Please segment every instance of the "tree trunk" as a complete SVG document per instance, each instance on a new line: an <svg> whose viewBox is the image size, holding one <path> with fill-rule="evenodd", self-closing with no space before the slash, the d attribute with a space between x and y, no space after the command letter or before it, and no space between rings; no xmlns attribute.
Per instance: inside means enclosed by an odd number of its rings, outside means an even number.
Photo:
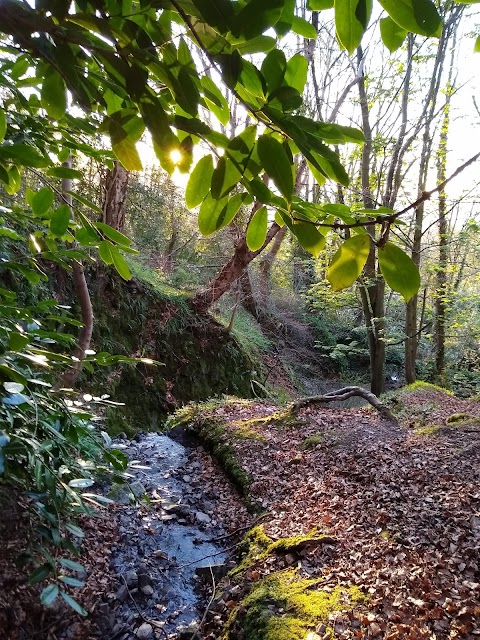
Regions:
<svg viewBox="0 0 480 640"><path fill-rule="evenodd" d="M106 171L104 193L104 199L102 208L103 212L102 221L120 232L124 229L125 219L129 173L117 160L113 169Z"/></svg>
<svg viewBox="0 0 480 640"><path fill-rule="evenodd" d="M285 224L275 236L271 247L261 262L259 270L259 299L261 304L264 309L268 309L271 286L271 272L273 264L277 256L288 229Z"/></svg>
<svg viewBox="0 0 480 640"><path fill-rule="evenodd" d="M385 359L385 283L377 268L377 250L373 241L363 274L364 278L360 290L363 312L367 331L369 348L371 381L371 392L379 396L384 391L385 385L384 367ZM357 51L357 59L359 70L359 77L358 86L363 129L365 137L365 143L362 150L361 169L362 198L365 208L372 209L376 207L371 195L370 180L371 160L373 149L370 118L363 66L363 51L360 46ZM367 226L368 233L375 241L375 224Z"/></svg>
<svg viewBox="0 0 480 640"><path fill-rule="evenodd" d="M93 329L94 316L89 292L82 264L75 259L72 264L74 289L81 312L83 326L80 330L78 342L73 355L75 360L71 367L65 370L55 385L53 389L58 390L62 388L72 388L77 380L83 367L83 362L86 352L90 347L91 340ZM62 181L62 191L63 197L71 209L72 205L72 196L68 193L72 187L72 180L65 177ZM70 158L64 165L68 168L72 167Z"/></svg>

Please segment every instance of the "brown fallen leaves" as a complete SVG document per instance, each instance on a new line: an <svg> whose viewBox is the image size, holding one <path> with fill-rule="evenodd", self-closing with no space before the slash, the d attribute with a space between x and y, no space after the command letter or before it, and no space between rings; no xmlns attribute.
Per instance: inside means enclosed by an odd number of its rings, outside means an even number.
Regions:
<svg viewBox="0 0 480 640"><path fill-rule="evenodd" d="M266 533L273 539L307 533L315 528L335 538L337 544L314 546L299 553L262 558L246 573L236 601L248 590L248 583L281 568L298 565L302 576L322 577L322 588L357 585L368 597L361 610L339 615L334 622L335 638L429 639L480 638L480 427L473 422L445 425L447 417L454 412L480 416L480 405L459 400L435 390L410 393L408 400L412 407L431 406L429 419L442 427L429 435L420 435L405 426L395 426L382 420L371 410L307 409L300 413L302 424L293 427L255 421L248 423L263 439L235 438L235 432L245 426L244 420L271 415L277 408L266 404L228 405L217 410L228 426L229 438L241 464L251 477L251 498L270 513L264 525ZM231 603L220 617L226 619ZM210 637L220 637L210 628ZM219 516L228 520L227 510Z"/></svg>

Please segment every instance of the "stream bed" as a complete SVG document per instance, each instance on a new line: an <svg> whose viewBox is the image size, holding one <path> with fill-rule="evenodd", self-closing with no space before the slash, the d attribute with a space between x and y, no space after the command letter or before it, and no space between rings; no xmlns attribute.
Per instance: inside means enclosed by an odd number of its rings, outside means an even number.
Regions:
<svg viewBox="0 0 480 640"><path fill-rule="evenodd" d="M129 457L131 478L129 487L115 486L111 492L111 497L124 504L118 515L119 540L112 548L112 565L117 578L115 597L111 602L103 603L97 613L97 623L108 640L132 640L136 638L168 638L186 640L193 638L206 606L199 589L201 579L212 585L213 574L216 579L227 572L225 547L221 539L225 534L215 516L216 492L210 487L204 488L202 480L202 464L194 449L185 446L164 435L150 433L137 436L136 441L116 441L113 446L120 446ZM147 503L130 504L130 491L139 497L147 495Z"/></svg>

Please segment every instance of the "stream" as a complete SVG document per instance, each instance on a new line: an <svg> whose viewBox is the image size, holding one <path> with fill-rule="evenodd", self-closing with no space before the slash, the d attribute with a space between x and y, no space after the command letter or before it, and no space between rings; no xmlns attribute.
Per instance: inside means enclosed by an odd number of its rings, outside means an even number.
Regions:
<svg viewBox="0 0 480 640"><path fill-rule="evenodd" d="M148 495L147 504L130 504L129 488L123 487L110 494L112 498L125 504L119 516L119 542L112 547L112 564L118 579L114 601L103 604L98 612L97 623L108 640L132 640L136 638L170 638L190 640L194 636L206 606L199 589L201 579L211 583L213 570L215 578L227 571L224 547L214 541L225 534L215 520L215 496L213 491L204 492L200 478L202 465L194 456L194 450L163 435L150 433L137 436L136 441L115 441L114 446L120 446L129 457L131 474L130 489L138 497Z"/></svg>

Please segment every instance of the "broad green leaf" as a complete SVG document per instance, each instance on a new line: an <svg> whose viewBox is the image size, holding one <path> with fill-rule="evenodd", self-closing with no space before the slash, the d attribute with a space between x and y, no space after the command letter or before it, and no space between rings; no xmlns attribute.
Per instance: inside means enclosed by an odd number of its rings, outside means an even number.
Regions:
<svg viewBox="0 0 480 640"><path fill-rule="evenodd" d="M231 29L232 33L236 36L244 36L247 41L260 35L270 27L274 26L281 16L285 0L250 0L240 11L234 20Z"/></svg>
<svg viewBox="0 0 480 640"><path fill-rule="evenodd" d="M292 87L302 94L307 80L308 68L308 61L303 55L297 54L288 60L284 78L285 82L288 86Z"/></svg>
<svg viewBox="0 0 480 640"><path fill-rule="evenodd" d="M111 251L111 247L113 246L110 242L106 241L101 241L98 248L100 257L105 264L110 265L113 263L113 257Z"/></svg>
<svg viewBox="0 0 480 640"><path fill-rule="evenodd" d="M66 86L62 77L54 68L49 66L45 73L42 85L41 94L41 105L46 110L49 117L56 120L60 120L65 115L67 104Z"/></svg>
<svg viewBox="0 0 480 640"><path fill-rule="evenodd" d="M40 598L41 603L45 606L51 605L59 594L59 588L57 584L50 584L46 587L45 587L41 593Z"/></svg>
<svg viewBox="0 0 480 640"><path fill-rule="evenodd" d="M474 48L474 53L479 53L480 51L480 36L477 36L475 41Z"/></svg>
<svg viewBox="0 0 480 640"><path fill-rule="evenodd" d="M19 170L16 166L11 166L8 170L8 184L6 184L5 189L9 195L13 195L13 194L17 193L20 188L21 184L21 178Z"/></svg>
<svg viewBox="0 0 480 640"><path fill-rule="evenodd" d="M309 22L303 18L298 16L294 16L292 22L291 28L293 32L307 39L315 40L317 36L317 32L314 26Z"/></svg>
<svg viewBox="0 0 480 640"><path fill-rule="evenodd" d="M262 205L255 213L248 226L246 234L246 241L248 248L252 251L256 251L261 248L265 241L267 233L268 219L268 211L266 207Z"/></svg>
<svg viewBox="0 0 480 640"><path fill-rule="evenodd" d="M223 199L238 183L242 176L241 172L237 168L233 162L228 158L221 156L218 161L213 173L211 180L211 194L212 198L219 200Z"/></svg>
<svg viewBox="0 0 480 640"><path fill-rule="evenodd" d="M308 6L309 10L314 11L319 11L329 9L334 7L334 1L336 0L308 0Z"/></svg>
<svg viewBox="0 0 480 640"><path fill-rule="evenodd" d="M368 25L372 9L372 0L335 0L335 21L338 39L343 46L351 55L360 44L363 35Z"/></svg>
<svg viewBox="0 0 480 640"><path fill-rule="evenodd" d="M388 241L383 248L379 249L378 253L378 257L380 269L385 280L391 289L401 294L407 303L417 292L420 286L420 273L410 257L401 249L392 243Z"/></svg>
<svg viewBox="0 0 480 640"><path fill-rule="evenodd" d="M71 608L82 616L87 616L87 613L79 603L73 598L68 594L65 592L60 590L60 593L62 597L65 601Z"/></svg>
<svg viewBox="0 0 480 640"><path fill-rule="evenodd" d="M122 278L127 281L131 279L131 272L129 268L127 263L124 258L116 248L116 247L112 246L110 250L113 259L113 263L117 271Z"/></svg>
<svg viewBox="0 0 480 640"><path fill-rule="evenodd" d="M337 251L334 255L327 273L327 277L334 291L338 291L350 287L360 275L366 263L370 250L370 246L371 240L369 234L362 234L353 236L346 240Z"/></svg>
<svg viewBox="0 0 480 640"><path fill-rule="evenodd" d="M22 236L21 236L15 231L7 227L1 226L0 227L0 237L7 237L14 240L22 240Z"/></svg>
<svg viewBox="0 0 480 640"><path fill-rule="evenodd" d="M67 167L54 167L47 169L46 173L50 176L62 179L64 178L69 179L82 179L83 175L81 171L77 170Z"/></svg>
<svg viewBox="0 0 480 640"><path fill-rule="evenodd" d="M209 193L200 207L198 219L199 229L203 236L207 236L212 234L229 224L235 217L242 204L245 200L247 194L235 194L231 199L225 198L221 200L215 200Z"/></svg>
<svg viewBox="0 0 480 640"><path fill-rule="evenodd" d="M0 143L4 140L7 128L7 123L6 114L5 110L0 108Z"/></svg>
<svg viewBox="0 0 480 640"><path fill-rule="evenodd" d="M13 332L9 334L9 348L13 351L20 351L28 344L30 340L28 336L17 332Z"/></svg>
<svg viewBox="0 0 480 640"><path fill-rule="evenodd" d="M265 58L261 67L261 72L267 83L268 92L270 93L281 86L285 76L287 65L285 54L281 51L277 49L273 49Z"/></svg>
<svg viewBox="0 0 480 640"><path fill-rule="evenodd" d="M250 55L256 53L266 53L272 51L276 45L276 40L272 36L261 35L239 44L231 45L242 55ZM202 82L203 84L203 77Z"/></svg>
<svg viewBox="0 0 480 640"><path fill-rule="evenodd" d="M193 5L197 8L201 15L208 24L219 29L223 33L230 31L230 26L235 17L232 3L228 0L192 0Z"/></svg>
<svg viewBox="0 0 480 640"><path fill-rule="evenodd" d="M69 523L65 525L67 530L75 536L81 538L85 537L85 532L79 527L78 526L71 523Z"/></svg>
<svg viewBox="0 0 480 640"><path fill-rule="evenodd" d="M207 155L199 160L192 172L186 187L185 196L186 204L188 208L193 208L199 205L210 191L211 178L214 170L213 163L213 159L211 155Z"/></svg>
<svg viewBox="0 0 480 640"><path fill-rule="evenodd" d="M116 157L127 171L141 171L143 167L142 163L134 142L125 137L125 138L116 142L115 143L112 137L112 149Z"/></svg>
<svg viewBox="0 0 480 640"><path fill-rule="evenodd" d="M131 245L132 241L126 236L112 227L102 222L95 222L94 226L99 230L107 237L112 241L117 244L122 245L122 247L128 247Z"/></svg>
<svg viewBox="0 0 480 640"><path fill-rule="evenodd" d="M58 207L53 213L50 220L50 227L51 233L57 236L63 236L67 231L69 226L71 213L68 205L64 204Z"/></svg>
<svg viewBox="0 0 480 640"><path fill-rule="evenodd" d="M13 80L17 80L25 74L28 69L30 65L29 61L26 56L22 56L16 60L16 61L13 65L10 73Z"/></svg>
<svg viewBox="0 0 480 640"><path fill-rule="evenodd" d="M59 580L66 584L70 586L77 587L83 587L85 584L85 582L76 578L69 576L60 575Z"/></svg>
<svg viewBox="0 0 480 640"><path fill-rule="evenodd" d="M392 53L398 49L403 43L407 35L407 31L401 27L389 17L387 17L380 20L380 28L382 40L385 45L389 50Z"/></svg>
<svg viewBox="0 0 480 640"><path fill-rule="evenodd" d="M34 195L31 199L31 207L35 215L43 216L50 208L54 200L54 194L53 190L47 187L44 187L34 194Z"/></svg>
<svg viewBox="0 0 480 640"><path fill-rule="evenodd" d="M42 168L48 166L50 163L50 159L42 155L31 146L26 144L15 144L13 145L4 145L0 146L0 159L4 158L18 164L29 167L38 168Z"/></svg>
<svg viewBox="0 0 480 640"><path fill-rule="evenodd" d="M36 568L29 577L29 582L32 584L37 584L42 581L49 576L52 571L52 566L48 563L44 563L44 564Z"/></svg>
<svg viewBox="0 0 480 640"><path fill-rule="evenodd" d="M296 237L300 245L317 259L322 250L325 248L326 242L325 238L314 225L305 222L295 222L290 225L290 229Z"/></svg>
<svg viewBox="0 0 480 640"><path fill-rule="evenodd" d="M413 33L427 36L440 35L442 25L440 16L432 0L379 0L380 4L395 22L404 29Z"/></svg>
<svg viewBox="0 0 480 640"><path fill-rule="evenodd" d="M204 75L201 79L201 83L204 90L204 97L209 108L223 125L226 125L230 119L230 112L227 100L210 77Z"/></svg>
<svg viewBox="0 0 480 640"><path fill-rule="evenodd" d="M268 176L272 179L276 186L287 201L291 202L294 186L294 180L292 170L292 164L282 144L272 137L267 135L263 135L259 137L257 145L259 158Z"/></svg>

